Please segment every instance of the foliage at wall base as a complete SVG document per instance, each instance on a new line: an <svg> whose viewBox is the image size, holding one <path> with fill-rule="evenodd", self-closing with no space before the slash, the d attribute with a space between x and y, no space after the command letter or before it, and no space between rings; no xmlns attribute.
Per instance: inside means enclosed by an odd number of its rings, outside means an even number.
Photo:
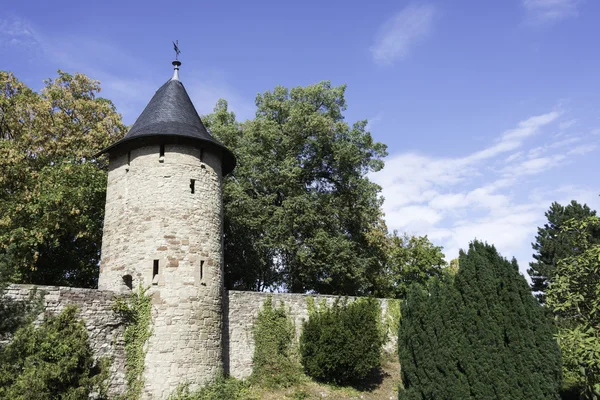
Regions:
<svg viewBox="0 0 600 400"><path fill-rule="evenodd" d="M196 391L190 392L188 385L181 385L169 398L169 400L249 400L258 400L258 398L252 395L249 383L232 378L227 378L220 376L215 382L203 387Z"/></svg>
<svg viewBox="0 0 600 400"><path fill-rule="evenodd" d="M300 341L300 350L302 357L302 363L307 374L315 379L340 384L357 383L366 379L372 371L380 366L381 358L381 350L385 336L382 331L381 320L381 309L376 299L359 299L351 303L336 301L331 308L321 307L319 311L315 310L304 325Z"/></svg>
<svg viewBox="0 0 600 400"><path fill-rule="evenodd" d="M151 319L151 296L147 294L148 289L144 289L140 287L137 292L132 292L129 296L118 299L115 303L114 309L123 319L126 326L124 334L126 359L126 371L127 391L124 397L128 400L135 400L140 399L144 384L143 374L145 366L146 344L152 332L150 325Z"/></svg>
<svg viewBox="0 0 600 400"><path fill-rule="evenodd" d="M265 302L263 309L260 311L253 329L255 345L253 361L253 371L250 381L265 387L287 387L296 383L301 379L302 373L294 343L295 331L294 325L284 308L282 303L279 308L273 308L272 299L269 295Z"/></svg>
<svg viewBox="0 0 600 400"><path fill-rule="evenodd" d="M18 330L15 334L12 341L0 351L0 399L86 399L91 392L105 393L103 384L107 377L108 361L102 360L96 364L88 340L88 333L82 321L76 318L77 307L70 306L57 316L50 316L38 327L30 324Z"/></svg>

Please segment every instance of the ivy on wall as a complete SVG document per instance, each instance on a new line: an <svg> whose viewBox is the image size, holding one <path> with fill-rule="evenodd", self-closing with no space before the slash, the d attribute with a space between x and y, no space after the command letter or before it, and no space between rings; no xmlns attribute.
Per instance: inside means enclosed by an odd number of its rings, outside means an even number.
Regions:
<svg viewBox="0 0 600 400"><path fill-rule="evenodd" d="M253 369L251 381L259 384L264 387L288 387L298 382L302 375L296 345L294 340L295 334L295 328L291 319L285 310L283 303L277 308L273 307L271 295L265 301L263 308L259 313L253 330L255 345L253 360Z"/></svg>
<svg viewBox="0 0 600 400"><path fill-rule="evenodd" d="M137 292L133 292L127 296L119 299L115 302L114 309L123 319L126 326L124 334L126 359L125 365L126 369L127 390L123 398L130 400L138 400L141 396L142 391L144 384L143 374L145 366L146 343L152 333L150 325L151 319L151 295L147 294L148 289L145 289L140 286Z"/></svg>
<svg viewBox="0 0 600 400"><path fill-rule="evenodd" d="M386 335L392 335L397 338L400 325L401 313L401 303L400 299L387 299L387 305L386 310L384 318L384 330ZM396 349L397 352L397 346Z"/></svg>

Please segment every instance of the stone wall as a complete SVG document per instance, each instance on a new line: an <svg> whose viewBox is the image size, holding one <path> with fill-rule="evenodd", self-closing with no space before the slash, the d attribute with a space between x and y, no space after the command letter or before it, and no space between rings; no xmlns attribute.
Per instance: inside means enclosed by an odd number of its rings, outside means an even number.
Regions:
<svg viewBox="0 0 600 400"><path fill-rule="evenodd" d="M125 355L123 337L124 328L118 316L111 310L115 299L115 293L93 289L74 288L51 286L41 286L36 289L44 293L45 313L50 314L60 313L66 305L73 304L78 306L79 316L84 322L88 332L91 347L96 357L108 357L112 359L109 387L109 394L111 398L125 391L126 386L125 375ZM34 285L11 285L7 290L5 295L15 300L27 300ZM40 314L38 321L42 320L43 314Z"/></svg>
<svg viewBox="0 0 600 400"><path fill-rule="evenodd" d="M274 305L278 306L282 302L294 322L296 329L296 340L299 336L303 321L308 319L307 297L312 297L317 307L324 300L329 307L338 297L334 296L234 291L227 292L223 299L223 340L222 353L224 373L240 379L248 377L252 371L252 361L254 350L253 325L268 296L272 296ZM123 336L124 326L112 308L116 297L120 293L91 289L73 288L49 286L38 286L37 290L45 292L45 314L59 313L67 304L76 304L79 309L79 313L88 331L91 346L97 358L107 356L112 359L109 393L111 398L124 393L126 388L125 373L125 356ZM176 318L185 319L185 313L194 308L187 298L180 303L172 306L168 315L158 315L158 307L153 306L153 324L157 321L165 327L165 333L174 337L167 344L176 339L181 343L181 351L186 350L191 358L202 358L204 349L200 345L205 338L195 337L188 332L184 332L175 324L169 324L169 320ZM181 383L189 383L189 373L184 373L173 367L154 370L155 374L161 374L165 381ZM7 296L17 300L27 300L33 285L11 285L6 292ZM391 353L396 350L397 342L396 332L388 332L387 342L384 346L384 350ZM382 322L389 319L388 307L393 303L387 299L378 299L382 309ZM146 391L143 397L166 399L170 393L170 388L154 396ZM157 354L150 351L146 357L146 362ZM221 327L221 321L216 321L216 327ZM350 302L357 298L349 297ZM211 354L212 359L218 358Z"/></svg>
<svg viewBox="0 0 600 400"><path fill-rule="evenodd" d="M225 372L234 377L240 379L248 377L252 371L252 361L254 350L253 326L258 314L268 296L272 296L274 306L279 306L281 301L294 322L296 329L296 340L299 336L303 321L308 319L307 297L312 297L317 307L324 300L329 307L339 297L335 296L277 293L267 293L236 291L229 291L224 301L224 343L223 360ZM397 332L387 332L387 342L384 346L384 350L389 353L393 353L396 349L397 343ZM387 310L391 303L389 299L379 299L382 311L382 320L385 321L389 315ZM349 297L350 302L357 298Z"/></svg>

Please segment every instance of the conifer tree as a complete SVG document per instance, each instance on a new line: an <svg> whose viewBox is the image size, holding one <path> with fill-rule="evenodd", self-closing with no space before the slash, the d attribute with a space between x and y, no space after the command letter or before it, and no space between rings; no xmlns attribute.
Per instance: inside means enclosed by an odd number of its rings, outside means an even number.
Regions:
<svg viewBox="0 0 600 400"><path fill-rule="evenodd" d="M552 203L549 209L545 214L547 222L543 227L539 227L536 242L531 244L536 253L532 255L535 261L530 263L530 267L527 271L532 281L531 290L536 293L540 301L544 302L545 293L554 275L558 261L567 257L574 256L579 253L579 246L575 243L574 236L568 231L562 229L567 221L573 219L580 221L596 215L596 211L589 208L586 204L582 205L573 200L568 205L564 206L556 202ZM600 243L600 229L592 232L591 239L592 243Z"/></svg>
<svg viewBox="0 0 600 400"><path fill-rule="evenodd" d="M427 287L412 287L405 305L399 333L399 353L405 390L400 392L400 399L557 399L562 377L560 355L551 322L530 292L526 280L519 274L516 260L509 262L499 254L493 246L476 241L470 244L468 252L461 251L459 259L460 268L454 277L449 275L432 281Z"/></svg>

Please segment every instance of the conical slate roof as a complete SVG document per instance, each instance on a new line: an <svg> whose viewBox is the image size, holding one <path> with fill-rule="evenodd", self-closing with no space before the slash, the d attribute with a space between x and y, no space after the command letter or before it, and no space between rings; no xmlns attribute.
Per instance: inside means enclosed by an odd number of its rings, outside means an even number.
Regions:
<svg viewBox="0 0 600 400"><path fill-rule="evenodd" d="M236 159L232 152L214 138L206 129L201 120L182 83L178 80L177 75L160 87L124 138L103 150L100 154L114 151L123 147L129 148L151 143L196 143L201 146L215 147L222 150L222 171L223 175L230 173L236 165Z"/></svg>

